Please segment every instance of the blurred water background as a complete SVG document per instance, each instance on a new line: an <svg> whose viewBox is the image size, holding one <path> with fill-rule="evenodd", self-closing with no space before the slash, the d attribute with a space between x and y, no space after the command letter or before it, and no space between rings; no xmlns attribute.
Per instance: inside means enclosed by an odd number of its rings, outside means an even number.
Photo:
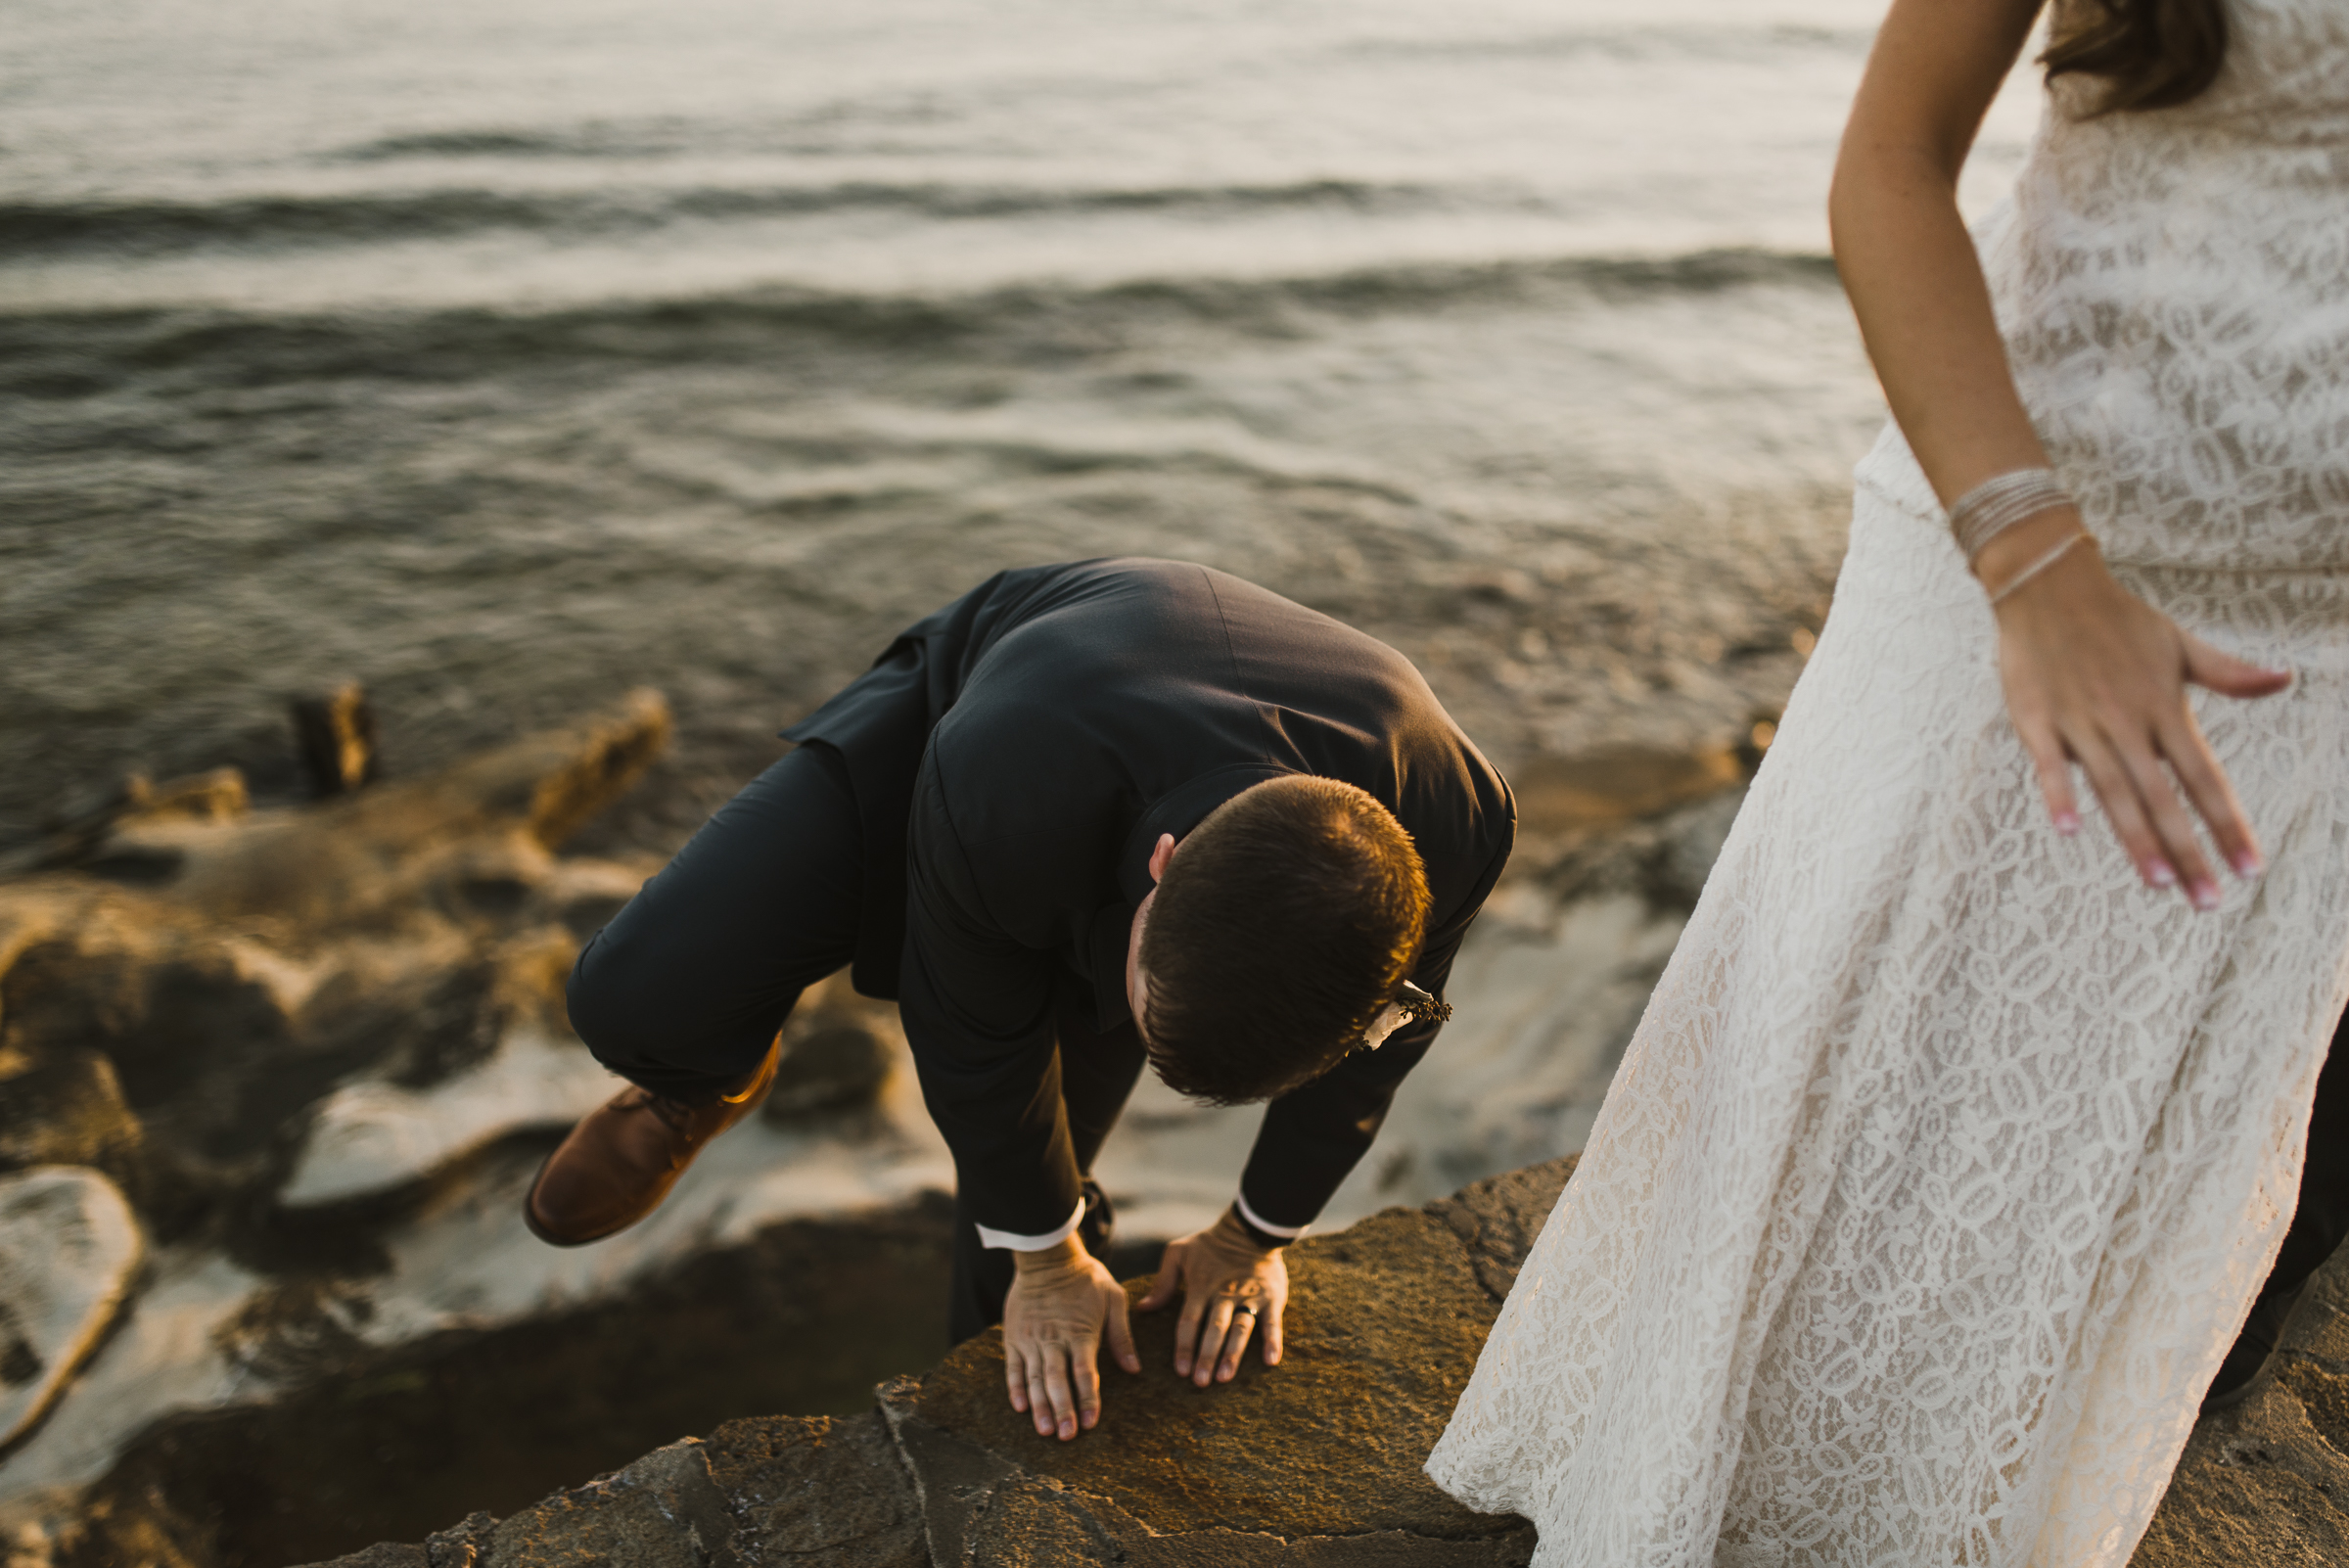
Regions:
<svg viewBox="0 0 2349 1568"><path fill-rule="evenodd" d="M262 794L294 788L282 699L356 675L375 690L393 768L421 767L650 681L678 704L682 744L618 840L664 850L774 749L769 736L864 665L893 628L1003 565L1119 551L1206 559L1361 623L1417 657L1477 738L1503 761L1658 728L1734 727L1750 698L1736 662L1783 650L1783 617L1814 614L1840 549L1848 469L1881 413L1825 254L1822 202L1834 140L1882 0L863 0L852 7L784 0L13 1L0 83L0 848L133 767L159 775L237 761ZM2034 110L2010 88L1967 179L1977 208L2004 184Z"/></svg>

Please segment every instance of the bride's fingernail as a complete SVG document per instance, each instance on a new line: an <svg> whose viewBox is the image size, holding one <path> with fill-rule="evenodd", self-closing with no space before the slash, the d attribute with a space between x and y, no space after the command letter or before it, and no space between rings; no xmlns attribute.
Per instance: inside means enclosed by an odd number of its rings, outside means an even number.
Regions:
<svg viewBox="0 0 2349 1568"><path fill-rule="evenodd" d="M2176 886L2177 877L2173 868L2163 859L2155 857L2144 862L2142 873L2148 884L2156 888L2167 889Z"/></svg>
<svg viewBox="0 0 2349 1568"><path fill-rule="evenodd" d="M2058 834L2069 837L2076 834L2080 827L2080 819L2077 813L2071 810L2064 810L2056 813L2053 818L2053 825Z"/></svg>
<svg viewBox="0 0 2349 1568"><path fill-rule="evenodd" d="M2235 855L2233 860L2233 865L2239 875L2248 878L2260 875L2265 868L2264 860L2257 852L2246 850Z"/></svg>
<svg viewBox="0 0 2349 1568"><path fill-rule="evenodd" d="M2190 900L2197 909L2206 911L2217 909L2221 900L2221 893L2215 882L2207 878L2199 879L2192 884L2189 895Z"/></svg>

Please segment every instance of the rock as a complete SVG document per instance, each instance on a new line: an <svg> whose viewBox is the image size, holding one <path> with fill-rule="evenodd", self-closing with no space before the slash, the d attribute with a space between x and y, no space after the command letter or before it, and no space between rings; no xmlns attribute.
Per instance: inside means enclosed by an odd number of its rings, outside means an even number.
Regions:
<svg viewBox="0 0 2349 1568"><path fill-rule="evenodd" d="M918 1501L904 1467L878 1411L848 1417L775 1417L729 1422L709 1439L710 1470L745 1521L733 1545L746 1562L804 1562L814 1568L836 1563L863 1568L919 1568L929 1560Z"/></svg>
<svg viewBox="0 0 2349 1568"><path fill-rule="evenodd" d="M951 1200L935 1191L897 1209L768 1225L751 1246L699 1251L597 1300L543 1302L532 1314L487 1326L491 1304L459 1296L439 1332L360 1341L415 1307L386 1298L383 1276L342 1281L289 1277L237 1310L233 1320L164 1324L170 1282L160 1280L34 1441L91 1438L92 1403L167 1370L123 1363L134 1334L158 1351L166 1337L219 1349L223 1381L245 1397L225 1409L198 1397L140 1432L100 1481L51 1513L52 1535L103 1514L117 1531L138 1517L204 1568L311 1561L379 1542L416 1542L468 1508L508 1516L690 1432L706 1435L714 1464L735 1416L797 1432L805 1423L762 1417L769 1410L851 1411L877 1435L870 1391L880 1378L934 1362L946 1351L944 1305L951 1248ZM793 1542L860 1535L833 1515L868 1509L854 1491L799 1487L797 1506L816 1516L790 1529ZM13 1455L9 1479L34 1481L51 1449ZM23 1526L0 1489L0 1544ZM70 1552L59 1564L99 1568L104 1557ZM903 1480L885 1434L874 1451ZM529 1241L533 1253L557 1260L580 1256ZM527 1252L504 1259L506 1271L532 1264Z"/></svg>
<svg viewBox="0 0 2349 1568"><path fill-rule="evenodd" d="M0 1178L0 1451L13 1443L38 1421L111 1324L139 1266L143 1242L127 1202L103 1174L83 1168L48 1166Z"/></svg>
<svg viewBox="0 0 2349 1568"><path fill-rule="evenodd" d="M477 1511L459 1524L429 1537L423 1545L426 1568L475 1568L480 1562L498 1521L488 1513Z"/></svg>
<svg viewBox="0 0 2349 1568"><path fill-rule="evenodd" d="M57 941L28 947L0 981L7 1043L33 1051L92 1046L105 1050L130 1107L210 1132L239 1112L209 1091L225 1076L238 1077L260 1062L281 1059L290 1051L292 1021L265 955L246 943L204 939L168 923L160 926L100 919Z"/></svg>
<svg viewBox="0 0 2349 1568"><path fill-rule="evenodd" d="M552 1568L586 1562L611 1564L616 1568L702 1568L731 1544L736 1522L728 1499L712 1477L705 1444L691 1437L651 1453L622 1470L548 1499L497 1525L479 1557L484 1568Z"/></svg>
<svg viewBox="0 0 2349 1568"><path fill-rule="evenodd" d="M525 738L438 773L305 807L253 809L234 769L154 787L136 780L60 826L32 875L0 875L0 1169L69 1164L104 1172L138 1208L146 1233L171 1249L174 1279L212 1256L300 1275L367 1277L389 1259L376 1235L317 1207L429 1184L418 1179L513 1130L564 1123L611 1092L611 1082L569 1036L561 989L580 937L571 923L619 906L648 868L555 859L550 849L631 781L665 742L670 720L659 695L643 691L607 715ZM110 1460L94 1431L133 1432L189 1399L183 1381L161 1375L110 1384L83 1420L46 1422L0 1484L0 1503L19 1496L33 1473L86 1483ZM196 1325L169 1352L205 1393L219 1352ZM277 1287L229 1268L212 1317L235 1318L237 1280L266 1296ZM11 1425L57 1388L9 1383ZM270 1200L288 1185L312 1218L304 1231ZM31 1335L45 1367L62 1362Z"/></svg>
<svg viewBox="0 0 2349 1568"><path fill-rule="evenodd" d="M388 1543L378 1543L368 1547L335 1560L334 1568L433 1568L433 1558L429 1545ZM473 1568L479 1559L477 1553L469 1556L451 1557L450 1561L461 1561L465 1568Z"/></svg>
<svg viewBox="0 0 2349 1568"><path fill-rule="evenodd" d="M885 1384L878 1415L732 1421L704 1441L676 1443L611 1476L558 1494L497 1525L481 1550L482 1568L601 1561L657 1567L783 1561L896 1568L925 1565L1281 1565L1285 1568L1378 1568L1383 1565L1522 1568L1533 1543L1523 1520L1471 1513L1438 1491L1419 1471L1499 1306L1480 1268L1513 1274L1573 1165L1569 1159L1483 1183L1428 1211L1389 1210L1341 1233L1293 1248L1288 1356L1276 1370L1251 1360L1233 1383L1205 1393L1171 1372L1173 1312L1137 1319L1146 1370L1134 1379L1112 1373L1104 1424L1075 1445L1040 1439L1003 1401L999 1333L967 1342L923 1379ZM336 1568L412 1568L419 1558L380 1545Z"/></svg>
<svg viewBox="0 0 2349 1568"><path fill-rule="evenodd" d="M565 928L576 939L584 940L608 924L657 867L591 860L558 860L549 865L546 878L532 894L546 917Z"/></svg>
<svg viewBox="0 0 2349 1568"><path fill-rule="evenodd" d="M243 815L252 804L244 775L235 767L226 767L155 785L143 774L130 774L115 790L51 823L49 833L42 841L0 856L0 877L57 866L79 864L86 870L110 834L133 824L189 820L221 823ZM140 880L145 869L134 854L108 868L108 873L132 881Z"/></svg>
<svg viewBox="0 0 2349 1568"><path fill-rule="evenodd" d="M252 806L244 774L235 767L223 767L155 785L136 773L125 780L118 808L112 815L113 824L183 820L220 824L244 816Z"/></svg>
<svg viewBox="0 0 2349 1568"><path fill-rule="evenodd" d="M1666 908L1692 911L1743 804L1746 792L1742 787L1721 793L1675 812L1660 823L1659 843L1642 860L1642 890L1653 904Z"/></svg>
<svg viewBox="0 0 2349 1568"><path fill-rule="evenodd" d="M1529 879L1497 895L1455 962L1448 993L1457 1007L1429 1065L1405 1080L1370 1154L1339 1194L1343 1202L1367 1189L1385 1202L1431 1202L1469 1182L1583 1146L1618 1063L1684 922L1681 915L1658 910L1635 893L1608 893L1560 905Z"/></svg>
<svg viewBox="0 0 2349 1568"><path fill-rule="evenodd" d="M622 1568L681 1568L786 1561L809 1568L927 1568L929 1560L917 1499L878 1413L848 1417L776 1417L726 1423L708 1440L687 1438L581 1487L557 1494L500 1523L481 1513L418 1545L379 1545L336 1560L330 1568L552 1568L591 1562Z"/></svg>
<svg viewBox="0 0 2349 1568"><path fill-rule="evenodd" d="M685 1438L613 1474L549 1499L489 1528L474 1523L461 1543L447 1532L415 1548L430 1565L462 1562L482 1568L545 1568L592 1561L626 1568L698 1568L713 1562L753 1563L782 1559L818 1568L920 1568L928 1561L911 1492L874 1413L856 1417L730 1422L709 1441ZM383 1568L391 1568L397 1547L370 1547ZM366 1552L340 1560L337 1568L371 1568Z"/></svg>
<svg viewBox="0 0 2349 1568"><path fill-rule="evenodd" d="M246 811L241 778L226 773L157 790L134 789L107 809L83 867L0 884L0 1080L18 1081L0 1117L0 1163L69 1160L105 1167L174 1235L286 1176L303 1128L311 1129L294 1183L304 1204L336 1201L401 1183L508 1130L567 1121L592 1102L579 1085L604 1083L581 1051L566 1055L561 987L580 938L568 922L622 902L642 879L642 867L557 863L548 849L628 782L666 739L669 717L658 694L637 693L613 714L521 740L442 772L307 807ZM482 1100L428 1132L417 1118L464 1097L432 1086L471 1071ZM134 1181L133 1144L161 1176Z"/></svg>
<svg viewBox="0 0 2349 1568"><path fill-rule="evenodd" d="M1434 1488L1420 1470L1508 1289L1574 1167L1572 1156L1482 1181L1416 1211L1397 1209L1293 1248L1289 1354L1276 1370L1250 1360L1232 1383L1205 1393L1171 1374L1172 1312L1136 1319L1146 1371L1132 1379L1111 1370L1103 1424L1072 1445L1041 1438L1003 1403L999 1334L971 1340L921 1379L898 1378L878 1390L879 1416L732 1421L702 1443L676 1443L611 1476L559 1494L496 1526L469 1563L500 1568L604 1561L660 1568L784 1561L898 1568L1038 1568L1114 1563L1138 1568L1524 1568L1535 1542L1524 1520L1469 1513ZM2257 1391L2236 1412L2201 1423L2135 1562L2137 1568L2199 1568L2214 1563L2335 1565L2349 1559L2349 1251L2323 1269ZM427 1546L377 1545L330 1568L410 1568L445 1560Z"/></svg>
<svg viewBox="0 0 2349 1568"><path fill-rule="evenodd" d="M35 1056L22 1049L0 1048L0 1173L39 1165L71 1165L97 1168L134 1194L143 1181L143 1129L126 1102L111 1059L98 1050L68 1047Z"/></svg>
<svg viewBox="0 0 2349 1568"><path fill-rule="evenodd" d="M1076 1444L1041 1437L1004 1400L999 1331L966 1343L923 1380L918 1401L899 1420L919 1481L923 1445L944 1452L923 1427L1010 1467L990 1486L1052 1483L1071 1497L1107 1499L1148 1536L1180 1537L1220 1530L1289 1540L1397 1532L1426 1541L1488 1541L1523 1530L1522 1521L1470 1512L1438 1490L1419 1470L1466 1380L1499 1303L1480 1282L1471 1254L1446 1219L1399 1208L1290 1249L1292 1287L1283 1364L1270 1370L1251 1355L1231 1383L1206 1392L1172 1374L1174 1312L1136 1316L1136 1345L1146 1369L1135 1377L1108 1371L1102 1425ZM1081 1499L1052 1505L1092 1517L1111 1538L1133 1530ZM982 1482L956 1479L943 1493L965 1500ZM1538 1181L1493 1200L1539 1199ZM951 1559L933 1511L933 1554ZM1524 1216L1524 1229L1536 1232L1547 1206Z"/></svg>
<svg viewBox="0 0 2349 1568"><path fill-rule="evenodd" d="M379 1543L335 1560L330 1568L478 1568L499 1522L487 1512L477 1512L457 1525L434 1535L421 1544Z"/></svg>
<svg viewBox="0 0 2349 1568"><path fill-rule="evenodd" d="M179 917L112 893L87 894L75 878L69 892L86 894L77 907L61 899L48 909L62 916L19 951L0 977L0 1056L49 1065L44 1077L84 1061L74 1098L87 1118L115 1123L114 1155L87 1150L85 1158L115 1176L161 1233L172 1233L247 1182L261 1177L286 1122L352 1063L317 1061L304 1050L287 1004L299 972L244 935L209 933ZM0 886L0 920L40 907ZM135 1116L141 1151L135 1171L126 1150Z"/></svg>
<svg viewBox="0 0 2349 1568"><path fill-rule="evenodd" d="M786 1048L761 1113L771 1120L789 1122L816 1113L842 1110L870 1104L884 1092L897 1059L888 1042L872 1030L850 1019L830 1019L786 1040Z"/></svg>
<svg viewBox="0 0 2349 1568"><path fill-rule="evenodd" d="M362 686L348 682L328 695L294 699L289 706L303 767L318 797L345 794L375 781L380 773L380 760L375 750L376 728L374 714Z"/></svg>
<svg viewBox="0 0 2349 1568"><path fill-rule="evenodd" d="M217 919L266 916L315 932L359 922L422 899L431 900L501 840L526 863L554 847L628 786L666 744L671 725L668 707L656 692L640 691L611 715L526 738L425 778L381 785L307 808L257 812L232 825L139 821L116 830L98 853L159 868L146 880L154 897Z"/></svg>
<svg viewBox="0 0 2349 1568"><path fill-rule="evenodd" d="M375 1080L346 1084L320 1102L293 1173L277 1201L294 1209L339 1204L399 1190L421 1180L440 1167L498 1138L530 1129L566 1127L612 1095L621 1084L575 1040L560 1040L534 1027L510 1033L486 1061L421 1089Z"/></svg>
<svg viewBox="0 0 2349 1568"><path fill-rule="evenodd" d="M1467 1249L1479 1282L1497 1308L1513 1284L1518 1270L1580 1159L1572 1155L1473 1183L1449 1197L1427 1204L1426 1212L1446 1224Z"/></svg>
<svg viewBox="0 0 2349 1568"><path fill-rule="evenodd" d="M1597 749L1572 756L1536 756L1511 770L1511 785L1517 801L1521 831L1535 835L1619 823L1653 815L1708 797L1742 783L1745 772L1735 748L1727 746L1682 750L1628 745Z"/></svg>

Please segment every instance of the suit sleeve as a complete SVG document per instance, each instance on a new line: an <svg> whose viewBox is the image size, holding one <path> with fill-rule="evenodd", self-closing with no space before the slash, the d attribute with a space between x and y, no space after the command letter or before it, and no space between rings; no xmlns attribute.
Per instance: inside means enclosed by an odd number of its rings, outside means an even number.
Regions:
<svg viewBox="0 0 2349 1568"><path fill-rule="evenodd" d="M1060 1087L1053 1007L1056 972L1052 954L1017 944L990 916L981 881L957 834L934 755L923 761L909 824L907 927L900 984L900 1010L927 1108L953 1154L960 1194L980 1226L1020 1235L1042 1235L1064 1227L1082 1196Z"/></svg>
<svg viewBox="0 0 2349 1568"><path fill-rule="evenodd" d="M1355 1052L1322 1076L1269 1103L1239 1186L1245 1217L1270 1240L1289 1239L1310 1225L1372 1143L1402 1082L1425 1055L1442 1028L1439 1023L1406 1024L1375 1050ZM1513 824L1468 895L1442 927L1430 933L1411 980L1441 998L1464 935L1506 865L1513 838Z"/></svg>

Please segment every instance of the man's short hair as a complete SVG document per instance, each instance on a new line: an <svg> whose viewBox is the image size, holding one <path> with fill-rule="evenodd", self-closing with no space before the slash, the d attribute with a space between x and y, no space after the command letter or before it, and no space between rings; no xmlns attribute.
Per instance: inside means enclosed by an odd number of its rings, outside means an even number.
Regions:
<svg viewBox="0 0 2349 1568"><path fill-rule="evenodd" d="M1367 792L1337 780L1293 774L1253 786L1212 812L1182 841L1156 891L1139 948L1147 983L1143 1031L1151 1062L1168 1084L1198 1101L1233 1105L1273 1097L1321 1075L1352 1049L1411 973L1423 942L1430 899L1421 858L1396 816Z"/></svg>

